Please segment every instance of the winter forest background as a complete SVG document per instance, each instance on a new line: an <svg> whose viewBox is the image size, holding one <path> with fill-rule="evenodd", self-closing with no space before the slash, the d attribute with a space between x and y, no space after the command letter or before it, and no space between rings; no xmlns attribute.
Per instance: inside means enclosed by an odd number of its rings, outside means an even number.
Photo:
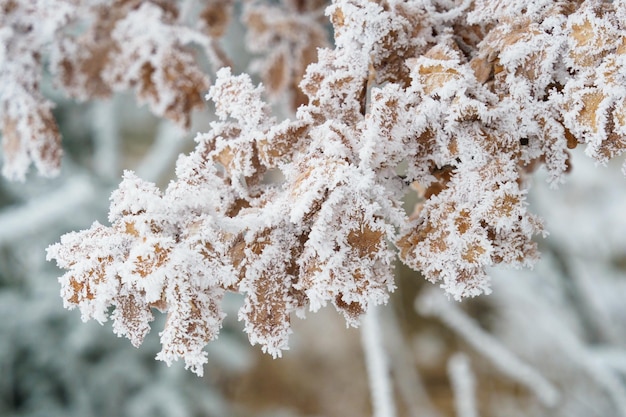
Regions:
<svg viewBox="0 0 626 417"><path fill-rule="evenodd" d="M199 0L171 1L149 0L0 0L0 108L4 174L0 189L0 416L425 416L626 416L626 181L623 157L626 89L626 3L619 1L489 1L485 0L345 1L301 0L259 1ZM146 250L135 242L125 262L108 261L98 253L120 226L124 236L158 239L167 232L140 228L161 213L175 213L183 237L207 226L203 249L215 251L207 265L223 275L213 287L195 287L182 278L170 287L162 282L188 260L163 262L165 239ZM205 292L216 296L225 315L218 336L190 325ZM156 318L138 349L111 330L140 342L147 328L117 297L140 297ZM284 261L282 274L298 276L277 300L259 283L280 286L262 274ZM483 202L504 189L515 215L494 215ZM212 195L215 202L178 207L176 196ZM445 224L470 230L457 253ZM63 242L62 235L91 228L94 221L110 227ZM124 282L112 296L100 282L114 276ZM352 243L353 223L341 223L358 214L362 234ZM206 177L189 165L207 157ZM471 207L451 213L437 211L449 203ZM478 175L504 166L496 182ZM160 196L176 206L161 208L150 198ZM186 189L181 178L210 185ZM274 238L278 255L264 261L269 252ZM92 258L98 262L83 266L73 258ZM370 324L355 328L365 310ZM163 288L152 300L149 294L160 281ZM175 293L185 283L190 294ZM158 282L140 288L141 279ZM384 276L394 264L392 281ZM420 248L424 241L439 249Z"/></svg>

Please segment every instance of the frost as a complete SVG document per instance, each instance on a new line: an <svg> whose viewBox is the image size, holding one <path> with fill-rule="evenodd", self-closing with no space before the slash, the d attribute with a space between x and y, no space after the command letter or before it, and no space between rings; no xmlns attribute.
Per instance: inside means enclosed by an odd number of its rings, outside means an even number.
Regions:
<svg viewBox="0 0 626 417"><path fill-rule="evenodd" d="M223 316L220 301L227 290L243 294L244 301L238 315L251 342L275 357L288 347L292 316L332 304L354 326L371 307L386 303L394 286L392 264L396 257L457 300L491 292L490 266L531 267L539 256L536 238L546 233L540 218L529 211L526 200L534 171L543 166L551 186L561 183L569 167L569 150L584 144L588 155L605 164L626 149L626 96L624 70L626 43L623 2L482 1L430 2L336 0L326 10L335 38L331 48L324 37L320 2L245 3L244 14L252 50L266 54L251 65L263 78L262 86L232 67L219 68L211 88L186 45L192 41L206 48L228 20L231 1L222 15L209 1L201 35L180 25L176 11L158 2L140 2L106 14L102 8L90 9L97 24L58 45L54 67L67 91L77 97L107 96L111 91L130 88L157 113L186 126L201 92L214 103L218 120L210 123L209 131L196 136L196 150L178 159L175 178L164 191L128 171L112 198L108 226L94 224L91 229L62 237L48 252L67 271L61 280L66 307L80 307L83 317L106 321L108 306L114 306L114 330L137 345L148 330L154 308L168 313L159 358L169 363L181 357L194 372L202 373L205 344L218 336ZM547 405L556 401L556 390L536 372L505 353L476 328L461 324L498 364L516 363L511 376L533 390ZM5 143L17 143L14 159L20 166L41 142L22 140L18 110L5 110ZM282 121L264 96L274 97L289 94L286 109L296 110ZM450 365L465 398L472 389L466 368ZM412 189L419 199L410 216L402 212L403 197ZM40 103L39 124L45 126L50 107ZM219 24L212 33L205 24L211 17ZM39 99L34 91L26 91L27 100ZM89 67L88 77L72 76ZM279 180L270 181L270 173L280 171ZM96 51L107 59L93 63ZM461 316L441 314L451 320L465 320ZM14 53L5 46L2 57ZM104 31L106 42L96 42Z"/></svg>

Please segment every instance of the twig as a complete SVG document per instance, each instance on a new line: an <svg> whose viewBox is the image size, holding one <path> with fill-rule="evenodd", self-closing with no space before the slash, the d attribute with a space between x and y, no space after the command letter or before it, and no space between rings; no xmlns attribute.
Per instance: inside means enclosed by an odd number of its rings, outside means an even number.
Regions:
<svg viewBox="0 0 626 417"><path fill-rule="evenodd" d="M387 309L382 311L383 334L386 342L386 346L389 353L390 363L399 393L412 417L440 417L440 413L432 402L428 394L413 362L410 358L410 351L406 340L403 335L398 323L397 317L391 310Z"/></svg>
<svg viewBox="0 0 626 417"><path fill-rule="evenodd" d="M471 370L468 357L464 354L459 352L452 356L448 362L448 372L451 382L452 389L454 396L456 412L457 417L478 417L478 414L475 395L475 389L476 383L475 378Z"/></svg>
<svg viewBox="0 0 626 417"><path fill-rule="evenodd" d="M60 188L33 199L22 205L4 210L0 215L0 245L9 243L14 240L36 233L59 221L93 199L94 193L94 186L87 177L77 176L70 179Z"/></svg>
<svg viewBox="0 0 626 417"><path fill-rule="evenodd" d="M370 307L367 313L363 316L362 323L362 342L364 350L367 369L369 380L373 406L373 417L396 417L395 403L393 397L393 392L386 355L383 345L383 340L379 322L378 311L376 307Z"/></svg>

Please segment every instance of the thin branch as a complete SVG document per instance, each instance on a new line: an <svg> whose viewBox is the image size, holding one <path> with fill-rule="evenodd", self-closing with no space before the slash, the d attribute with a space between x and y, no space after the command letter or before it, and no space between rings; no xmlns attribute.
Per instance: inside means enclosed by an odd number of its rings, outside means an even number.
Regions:
<svg viewBox="0 0 626 417"><path fill-rule="evenodd" d="M389 352L390 363L399 393L409 411L409 415L413 417L439 417L441 414L432 402L417 371L415 364L411 358L411 352L408 347L409 345L402 332L398 323L397 316L389 309L381 311L383 332L386 347Z"/></svg>
<svg viewBox="0 0 626 417"><path fill-rule="evenodd" d="M4 210L0 215L0 245L9 243L13 241L35 233L52 225L69 216L80 207L92 201L95 194L93 185L87 177L77 176L70 179L61 187L41 196L37 197L22 205Z"/></svg>
<svg viewBox="0 0 626 417"><path fill-rule="evenodd" d="M464 353L457 353L448 360L448 372L451 382L452 389L454 396L456 412L457 417L478 417L478 413L475 394L476 388L476 383L475 378L471 370L469 358Z"/></svg>
<svg viewBox="0 0 626 417"><path fill-rule="evenodd" d="M393 397L393 391L386 354L384 350L382 333L381 332L377 307L370 307L362 320L362 342L364 350L367 369L369 380L373 406L373 417L396 417L395 403Z"/></svg>

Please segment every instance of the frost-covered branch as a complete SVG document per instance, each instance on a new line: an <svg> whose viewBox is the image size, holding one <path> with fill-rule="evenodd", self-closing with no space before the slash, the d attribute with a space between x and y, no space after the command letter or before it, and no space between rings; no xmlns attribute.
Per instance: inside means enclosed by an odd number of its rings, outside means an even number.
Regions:
<svg viewBox="0 0 626 417"><path fill-rule="evenodd" d="M66 217L71 213L92 201L95 194L95 185L85 176L76 176L57 189L32 199L26 203L3 211L0 215L0 244L7 244L20 237L34 234Z"/></svg>
<svg viewBox="0 0 626 417"><path fill-rule="evenodd" d="M478 410L476 404L476 382L470 366L469 358L464 353L457 353L448 360L448 371L454 395L456 413L457 417L478 417Z"/></svg>
<svg viewBox="0 0 626 417"><path fill-rule="evenodd" d="M388 355L384 346L384 338L380 322L379 312L377 308L372 308L363 316L362 342L364 350L373 407L373 417L396 417L396 411L393 387L390 376L390 368L388 362Z"/></svg>
<svg viewBox="0 0 626 417"><path fill-rule="evenodd" d="M276 3L248 2L243 9L250 49L263 55L251 66L265 81L257 86L248 75L232 68L220 68L208 93L219 119L210 124L209 132L196 135L196 150L178 159L175 178L164 191L130 171L111 198L110 225L94 224L91 229L63 236L47 255L67 271L61 279L66 307L80 309L84 319L114 320L114 331L139 344L150 328L154 308L168 313L159 358L170 362L181 357L199 374L205 359L204 345L218 335L223 317L220 301L227 290L245 296L239 315L251 342L276 357L288 346L291 317L332 304L353 327L371 307L386 303L395 287L392 264L396 257L458 300L492 291L487 268L498 264L531 267L539 255L535 236L546 234L541 219L529 210L527 200L532 172L543 165L551 185L560 183L569 169L569 150L584 145L587 154L603 164L621 154L626 146L624 55L626 5L621 1L516 1L430 2L335 0L325 9L334 33L333 47L327 42L321 12L323 1L284 1ZM76 38L67 34L53 53L52 67L66 90L75 97L107 96L113 91L130 88L156 113L188 127L191 110L202 105L198 97L209 85L188 42L204 47L224 33L231 17L232 3L207 2L195 29L181 24L176 7L168 3L136 0L120 3L110 14L105 7L86 8L95 22ZM534 370L522 364L478 330L469 338L487 342L488 356L515 365L511 375L530 387L546 404L555 401L556 390ZM265 98L289 103L296 113L280 121ZM402 208L403 198L413 189L420 200L409 218ZM18 7L2 15L15 27L30 11ZM33 53L24 68L38 67ZM278 181L268 181L269 173L279 173ZM182 20L191 21L190 8ZM68 22L75 18L69 5ZM36 87L25 96L36 97ZM18 123L10 116L8 128ZM0 99L13 103L5 93Z"/></svg>

